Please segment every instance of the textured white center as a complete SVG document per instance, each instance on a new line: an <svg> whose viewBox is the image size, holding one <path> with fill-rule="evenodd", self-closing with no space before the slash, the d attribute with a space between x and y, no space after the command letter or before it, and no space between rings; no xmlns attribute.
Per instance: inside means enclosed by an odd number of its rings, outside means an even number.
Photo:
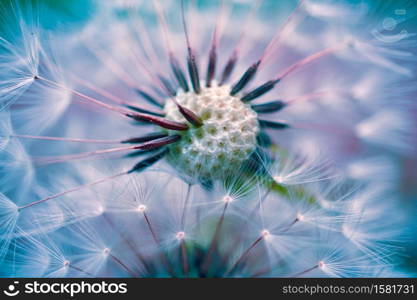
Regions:
<svg viewBox="0 0 417 300"><path fill-rule="evenodd" d="M214 84L210 88L202 87L200 94L179 92L176 99L179 104L191 110L203 120L203 126L197 128L190 126L189 130L181 133L182 137L181 141L171 146L168 160L175 168L179 168L188 175L195 176L205 179L218 179L232 170L236 170L254 151L256 147L256 137L259 131L259 125L256 112L248 105L242 102L238 97L230 96L230 86L218 86ZM187 122L172 100L168 100L164 108L167 119L182 122Z"/></svg>

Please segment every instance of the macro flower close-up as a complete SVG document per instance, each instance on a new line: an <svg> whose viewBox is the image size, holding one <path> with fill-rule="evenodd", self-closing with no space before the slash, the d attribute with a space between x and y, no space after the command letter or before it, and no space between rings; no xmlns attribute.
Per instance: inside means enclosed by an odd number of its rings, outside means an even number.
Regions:
<svg viewBox="0 0 417 300"><path fill-rule="evenodd" d="M231 277L236 278L273 277L417 277L417 81L417 6L414 1L344 0L111 0L0 0L0 277L77 277L194 278Z"/></svg>

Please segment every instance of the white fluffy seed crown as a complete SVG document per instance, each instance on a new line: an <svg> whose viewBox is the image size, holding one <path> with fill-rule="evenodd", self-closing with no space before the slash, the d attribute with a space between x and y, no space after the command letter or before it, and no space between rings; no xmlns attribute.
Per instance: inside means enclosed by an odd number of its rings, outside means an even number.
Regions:
<svg viewBox="0 0 417 300"><path fill-rule="evenodd" d="M239 97L230 95L230 85L219 86L215 83L210 87L202 87L200 94L179 91L176 99L179 104L191 110L202 119L203 125L198 128L193 127L182 133L182 139L177 143L171 146L168 156L168 160L175 168L179 168L188 175L206 179L217 179L232 170L236 170L254 152L257 143L256 138L260 129L256 113L249 105L242 102ZM168 100L164 108L167 119L180 122L187 122L181 114L173 100Z"/></svg>

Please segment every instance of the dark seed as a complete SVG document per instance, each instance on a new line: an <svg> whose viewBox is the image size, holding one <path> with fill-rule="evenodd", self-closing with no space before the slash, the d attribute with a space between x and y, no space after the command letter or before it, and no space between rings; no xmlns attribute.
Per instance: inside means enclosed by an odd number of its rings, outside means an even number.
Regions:
<svg viewBox="0 0 417 300"><path fill-rule="evenodd" d="M132 110L137 112L151 114L151 115L163 117L165 115L161 112L157 112L146 109L139 107L131 105L127 105L128 108Z"/></svg>
<svg viewBox="0 0 417 300"><path fill-rule="evenodd" d="M128 174L135 172L139 172L154 164L155 163L165 156L167 152L167 150L165 150L155 155L145 159L136 164L133 168L128 171Z"/></svg>
<svg viewBox="0 0 417 300"><path fill-rule="evenodd" d="M162 76L158 76L158 77L163 85L168 95L172 97L175 97L177 93L176 92L176 91L172 86L169 80L166 78Z"/></svg>
<svg viewBox="0 0 417 300"><path fill-rule="evenodd" d="M163 106L160 101L159 101L144 91L139 89L136 89L135 92L148 102L160 108L164 107Z"/></svg>
<svg viewBox="0 0 417 300"><path fill-rule="evenodd" d="M257 137L257 143L262 147L267 148L271 146L272 145L272 141L270 137L267 133L263 132L260 132Z"/></svg>
<svg viewBox="0 0 417 300"><path fill-rule="evenodd" d="M228 80L232 73L235 67L237 60L237 55L235 52L230 58L227 63L223 71L220 83L220 85L222 85Z"/></svg>
<svg viewBox="0 0 417 300"><path fill-rule="evenodd" d="M140 150L138 150L127 154L123 157L130 158L141 156L155 152L162 150L159 148L155 148L157 149Z"/></svg>
<svg viewBox="0 0 417 300"><path fill-rule="evenodd" d="M260 64L260 61L258 61L248 68L246 72L244 73L240 79L233 87L230 93L231 96L235 95L240 91L253 79L256 74L257 71Z"/></svg>
<svg viewBox="0 0 417 300"><path fill-rule="evenodd" d="M187 61L190 78L193 88L194 92L198 94L201 92L200 82L199 77L199 73L198 68L196 63L196 59L191 48L188 48L188 53L189 53Z"/></svg>
<svg viewBox="0 0 417 300"><path fill-rule="evenodd" d="M136 146L135 145L135 149L143 149L141 150L153 149L157 148L170 144L174 143L180 140L182 136L178 135L169 135L171 136L162 137L162 138L146 142L140 145Z"/></svg>
<svg viewBox="0 0 417 300"><path fill-rule="evenodd" d="M259 123L261 127L265 127L275 129L286 129L290 127L287 123L282 122L278 122L267 120L259 120Z"/></svg>
<svg viewBox="0 0 417 300"><path fill-rule="evenodd" d="M137 121L152 123L157 125L163 128L180 131L186 130L188 129L188 125L186 124L173 121L169 120L159 117L140 113L136 113L134 114L129 114L125 115Z"/></svg>
<svg viewBox="0 0 417 300"><path fill-rule="evenodd" d="M214 78L216 72L217 54L216 47L214 43L213 45L210 52L206 80L206 86L209 87L211 86L211 83Z"/></svg>
<svg viewBox="0 0 417 300"><path fill-rule="evenodd" d="M121 143L127 143L132 144L137 143L141 143L157 139L162 138L168 136L168 134L164 133L150 133L150 134L140 137L130 138L122 141Z"/></svg>
<svg viewBox="0 0 417 300"><path fill-rule="evenodd" d="M202 121L195 113L188 109L180 105L178 105L179 110L181 114L185 117L187 121L194 125L195 127L199 127L203 125L203 123Z"/></svg>
<svg viewBox="0 0 417 300"><path fill-rule="evenodd" d="M262 85L248 93L241 98L242 101L247 102L255 99L267 93L275 87L275 85L281 80L277 79L279 80L271 80Z"/></svg>
<svg viewBox="0 0 417 300"><path fill-rule="evenodd" d="M175 77L176 77L177 80L180 87L186 92L190 91L189 90L189 87L184 73L178 62L176 58L171 54L170 57L170 64Z"/></svg>

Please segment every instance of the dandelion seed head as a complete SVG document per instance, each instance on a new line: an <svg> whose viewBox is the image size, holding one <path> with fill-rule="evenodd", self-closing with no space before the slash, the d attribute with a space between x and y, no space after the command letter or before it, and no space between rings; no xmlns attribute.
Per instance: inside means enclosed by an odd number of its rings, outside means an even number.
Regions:
<svg viewBox="0 0 417 300"><path fill-rule="evenodd" d="M247 104L243 103L239 97L230 95L230 86L226 85L222 86L212 85L214 86L202 88L199 94L191 91L186 93L180 91L175 99L179 104L191 110L201 118L203 123L201 127L192 128L183 134L180 142L172 146L168 159L172 165L188 174L203 178L210 178L217 179L226 173L239 167L256 149L256 137L259 131L259 126L256 112ZM185 121L174 102L170 99L165 106L166 115L168 119L180 122Z"/></svg>

